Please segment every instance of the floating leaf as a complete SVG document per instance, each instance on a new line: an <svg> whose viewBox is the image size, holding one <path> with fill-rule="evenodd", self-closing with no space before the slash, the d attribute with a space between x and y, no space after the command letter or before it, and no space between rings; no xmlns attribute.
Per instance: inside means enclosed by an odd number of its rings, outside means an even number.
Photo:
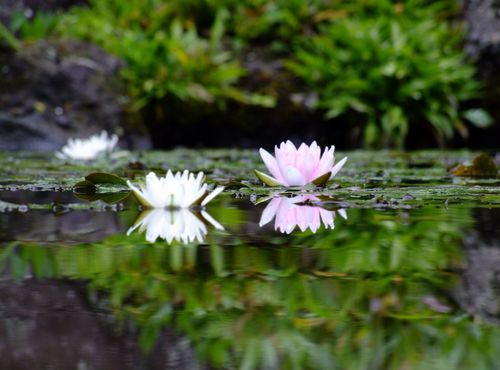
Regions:
<svg viewBox="0 0 500 370"><path fill-rule="evenodd" d="M73 192L77 194L95 194L97 191L97 189L93 182L86 180L79 182L73 186Z"/></svg>
<svg viewBox="0 0 500 370"><path fill-rule="evenodd" d="M86 179L86 180L94 184L112 184L128 186L125 180L113 174L101 172L97 172L95 173L90 174L84 178Z"/></svg>

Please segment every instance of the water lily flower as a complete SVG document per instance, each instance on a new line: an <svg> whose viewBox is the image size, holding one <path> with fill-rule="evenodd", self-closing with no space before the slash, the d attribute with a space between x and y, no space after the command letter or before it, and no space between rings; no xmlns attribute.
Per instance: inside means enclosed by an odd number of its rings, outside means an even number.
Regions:
<svg viewBox="0 0 500 370"><path fill-rule="evenodd" d="M275 157L261 147L259 152L265 164L272 176L263 173L255 170L257 177L264 183L270 186L302 186L311 183L318 185L323 185L337 174L345 163L348 157L345 157L336 164L335 163L334 153L335 147L325 148L322 156L321 149L314 140L310 146L303 143L297 148L289 139L286 143L282 142L279 147L275 146Z"/></svg>
<svg viewBox="0 0 500 370"><path fill-rule="evenodd" d="M60 152L56 152L55 156L62 159L85 160L83 161L90 160L97 158L101 154L112 151L118 142L118 135L113 135L109 137L107 131L102 131L101 134L97 134L85 139L76 139L70 138L65 146L62 147Z"/></svg>
<svg viewBox="0 0 500 370"><path fill-rule="evenodd" d="M196 175L188 171L173 173L169 170L165 177L158 177L154 172L150 172L145 179L145 183L138 188L128 180L127 184L142 204L147 207L154 208L188 208L194 205L199 205L204 206L223 191L224 187L218 187L209 193L207 190L207 184L203 184L204 175L202 171Z"/></svg>
<svg viewBox="0 0 500 370"><path fill-rule="evenodd" d="M138 228L140 233L145 231L147 241L153 243L159 238L166 240L169 244L176 241L186 244L192 243L196 241L202 243L207 232L206 221L218 230L224 230L223 226L210 216L207 212L202 210L200 214L196 215L189 209L160 209L149 209L142 212L133 226L128 230L127 235L129 235Z"/></svg>
<svg viewBox="0 0 500 370"><path fill-rule="evenodd" d="M264 210L260 219L259 226L261 227L267 224L275 218L275 230L289 234L298 226L301 231L305 231L309 229L315 234L322 224L327 228L334 229L334 220L337 212L342 218L347 219L347 213L343 208L336 211L329 211L318 206L302 204L305 202L319 201L318 197L301 195L292 198L284 197L276 197L271 200Z"/></svg>

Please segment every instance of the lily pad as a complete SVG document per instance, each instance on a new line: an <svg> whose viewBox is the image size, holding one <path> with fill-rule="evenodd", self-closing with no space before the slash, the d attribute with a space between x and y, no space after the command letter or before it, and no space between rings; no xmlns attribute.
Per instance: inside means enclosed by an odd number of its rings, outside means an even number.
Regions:
<svg viewBox="0 0 500 370"><path fill-rule="evenodd" d="M94 183L87 180L86 180L76 183L73 187L73 192L76 194L94 194L98 191Z"/></svg>
<svg viewBox="0 0 500 370"><path fill-rule="evenodd" d="M86 180L94 184L110 184L127 186L127 184L125 180L115 175L110 173L100 172L97 172L90 174L85 177Z"/></svg>

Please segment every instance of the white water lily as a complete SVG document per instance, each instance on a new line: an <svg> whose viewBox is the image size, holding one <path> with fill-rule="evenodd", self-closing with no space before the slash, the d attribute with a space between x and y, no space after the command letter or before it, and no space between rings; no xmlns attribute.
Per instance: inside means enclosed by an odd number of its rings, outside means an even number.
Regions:
<svg viewBox="0 0 500 370"><path fill-rule="evenodd" d="M169 170L165 177L158 177L154 172L150 172L145 179L145 183L139 187L136 186L129 181L126 182L130 188L142 204L147 207L154 208L189 208L190 206L199 204L203 207L224 190L224 187L218 187L209 193L207 190L207 184L203 184L204 175L202 171L196 175L186 170L182 173L181 172L173 173Z"/></svg>
<svg viewBox="0 0 500 370"><path fill-rule="evenodd" d="M166 240L169 244L176 241L186 244L197 242L202 243L207 233L207 227L204 221L206 221L218 230L224 230L223 226L210 216L206 211L202 211L198 216L188 209L148 209L140 214L134 225L128 230L127 235L130 235L134 230L139 229L139 232L146 232L146 241L153 243L159 238Z"/></svg>
<svg viewBox="0 0 500 370"><path fill-rule="evenodd" d="M102 131L101 133L92 136L86 139L78 139L70 138L65 146L62 147L60 152L56 152L55 156L62 159L85 160L91 160L96 158L100 155L107 152L111 152L118 143L118 135L113 135L109 137L107 131Z"/></svg>
<svg viewBox="0 0 500 370"><path fill-rule="evenodd" d="M332 211L324 209L318 206L310 205L304 205L303 202L318 201L318 197L301 195L292 198L284 197L276 197L271 200L264 210L260 219L259 226L261 227L267 224L275 218L275 230L289 234L298 226L301 231L305 231L309 228L314 234L323 224L326 229L334 229L334 220L337 212L342 218L347 219L347 213L343 208L336 211Z"/></svg>

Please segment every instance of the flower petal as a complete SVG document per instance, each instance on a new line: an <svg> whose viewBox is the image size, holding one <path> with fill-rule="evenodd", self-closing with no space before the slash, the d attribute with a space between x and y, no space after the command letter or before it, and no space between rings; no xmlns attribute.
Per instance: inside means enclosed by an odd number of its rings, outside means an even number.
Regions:
<svg viewBox="0 0 500 370"><path fill-rule="evenodd" d="M344 209L340 209L337 211L340 216L346 220L348 219L346 210Z"/></svg>
<svg viewBox="0 0 500 370"><path fill-rule="evenodd" d="M202 210L201 213L204 218L213 226L218 230L224 230L224 227L218 222L209 214L206 211Z"/></svg>
<svg viewBox="0 0 500 370"><path fill-rule="evenodd" d="M306 179L303 175L297 168L290 166L285 169L284 173L284 177L286 181L287 181L289 186L301 186L307 184Z"/></svg>
<svg viewBox="0 0 500 370"><path fill-rule="evenodd" d="M267 168L273 177L274 177L281 183L285 182L281 173L277 162L275 158L268 152L264 149L260 147L259 152L259 153Z"/></svg>
<svg viewBox="0 0 500 370"><path fill-rule="evenodd" d="M147 207L154 207L154 205L148 200L146 195L138 188L133 184L132 184L130 180L127 180L127 184L137 198L141 204Z"/></svg>
<svg viewBox="0 0 500 370"><path fill-rule="evenodd" d="M340 170L343 166L347 160L348 157L345 157L337 163L332 169L330 178L333 178Z"/></svg>
<svg viewBox="0 0 500 370"><path fill-rule="evenodd" d="M273 198L266 207L263 212L261 216L261 218L259 222L259 226L261 227L265 225L271 221L276 215L276 213L279 207L281 202L281 198Z"/></svg>
<svg viewBox="0 0 500 370"><path fill-rule="evenodd" d="M321 208L319 208L321 219L325 227L325 228L329 228L334 229L335 225L334 224L334 213L333 211L329 211Z"/></svg>
<svg viewBox="0 0 500 370"><path fill-rule="evenodd" d="M205 206L207 204L225 189L223 188L225 187L221 186L215 189L206 196L201 203L201 206Z"/></svg>
<svg viewBox="0 0 500 370"><path fill-rule="evenodd" d="M334 152L335 148L336 147L332 146L329 148L325 148L324 152L315 171L313 175L313 178L317 178L321 176L327 172L330 171L334 163Z"/></svg>

